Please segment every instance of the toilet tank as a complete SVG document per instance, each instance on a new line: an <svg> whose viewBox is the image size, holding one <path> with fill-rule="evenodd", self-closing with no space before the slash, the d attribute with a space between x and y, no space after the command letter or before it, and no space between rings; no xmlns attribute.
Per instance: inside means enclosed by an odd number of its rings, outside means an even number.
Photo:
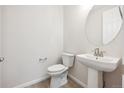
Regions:
<svg viewBox="0 0 124 93"><path fill-rule="evenodd" d="M67 53L63 53L62 55L63 65L67 66L68 67L72 67L74 62L74 54Z"/></svg>

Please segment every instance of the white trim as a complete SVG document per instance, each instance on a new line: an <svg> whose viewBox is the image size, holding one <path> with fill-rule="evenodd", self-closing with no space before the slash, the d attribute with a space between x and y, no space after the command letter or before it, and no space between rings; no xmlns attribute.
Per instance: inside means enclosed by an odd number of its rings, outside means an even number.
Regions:
<svg viewBox="0 0 124 93"><path fill-rule="evenodd" d="M124 65L124 55L122 58L122 65Z"/></svg>
<svg viewBox="0 0 124 93"><path fill-rule="evenodd" d="M124 75L122 75L122 88L124 88Z"/></svg>
<svg viewBox="0 0 124 93"><path fill-rule="evenodd" d="M13 88L22 88L27 87L34 84L45 80L51 77L48 75L42 77L41 78L30 81L16 86Z"/></svg>
<svg viewBox="0 0 124 93"><path fill-rule="evenodd" d="M88 86L83 82L78 79L72 75L70 74L68 74L68 77L75 81L75 82L85 88Z"/></svg>

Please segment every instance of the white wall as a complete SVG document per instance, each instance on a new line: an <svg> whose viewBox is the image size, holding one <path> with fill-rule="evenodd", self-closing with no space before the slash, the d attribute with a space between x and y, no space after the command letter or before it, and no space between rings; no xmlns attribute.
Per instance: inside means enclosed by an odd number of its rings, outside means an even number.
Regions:
<svg viewBox="0 0 124 93"><path fill-rule="evenodd" d="M85 23L87 15L89 11L85 7L81 6L65 6L64 9L64 51L72 52L76 54L84 53L88 53L92 51L96 46L95 46L88 42L85 32ZM124 56L124 42L123 44L124 37L124 33L123 28L124 30L124 25L123 23L123 27L120 33L116 39L108 45L100 48L102 48L106 51L105 55L113 56L118 57ZM121 66L119 66L119 68L113 72L109 73L104 73L104 79L106 83L106 87L120 87L121 85ZM83 82L83 83L87 84L87 68L76 61L75 64L75 66L71 69L70 74L72 75Z"/></svg>
<svg viewBox="0 0 124 93"><path fill-rule="evenodd" d="M85 52L85 48L84 41L85 37L84 32L85 34L84 30L84 26L86 18L88 12L82 8L85 8L81 6L64 6L64 51L69 52L76 54L86 53ZM83 82L84 83L86 84L87 82L87 68L83 65L76 61L73 68L70 70L70 74L72 75ZM85 11L87 12L84 12Z"/></svg>
<svg viewBox="0 0 124 93"><path fill-rule="evenodd" d="M3 47L5 60L4 67L3 82L3 87L13 87L24 83L30 81L41 78L47 75L47 67L53 64L60 62L61 53L63 48L63 30L62 7L60 6L4 6L3 11L3 37ZM39 62L39 58L43 58L41 57L48 57L48 59L46 62L42 63Z"/></svg>
<svg viewBox="0 0 124 93"><path fill-rule="evenodd" d="M82 6L64 6L64 13L63 17L62 15L62 7L60 6L4 6L2 14L2 22L3 27L2 31L3 35L3 48L5 60L4 64L3 81L3 87L13 87L24 83L30 81L37 79L38 79L47 75L47 67L60 61L61 54L62 50L76 54L84 53L89 52L97 46L94 46L88 42L85 34L85 30L84 30L86 18L89 11L84 7ZM123 38L124 31L121 31L121 32L114 42L102 48L106 51L106 55L116 56L120 56L124 55L124 51L123 47L124 47L123 41L124 37ZM80 80L84 83L87 84L87 69L88 68L76 61L74 65L71 69L69 73L70 74ZM112 77L119 76L113 72L114 73L109 73L109 77L106 72L105 78L108 78L107 82L111 85L110 83L112 79ZM43 57L48 57L48 60L44 63L40 63L38 59ZM64 29L63 28L63 21L64 21ZM63 46L63 39L64 41L64 49ZM64 37L63 34L63 29L64 31ZM64 15L64 20L63 20L62 16L63 18ZM124 30L124 25L123 28Z"/></svg>

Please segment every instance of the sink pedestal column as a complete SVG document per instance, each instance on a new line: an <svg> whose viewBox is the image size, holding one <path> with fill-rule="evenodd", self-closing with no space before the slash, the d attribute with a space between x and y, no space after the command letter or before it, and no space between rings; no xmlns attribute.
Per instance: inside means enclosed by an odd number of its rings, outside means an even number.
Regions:
<svg viewBox="0 0 124 93"><path fill-rule="evenodd" d="M101 71L98 71L94 69L90 68L88 68L88 86L86 87L91 88L103 88L103 76Z"/></svg>

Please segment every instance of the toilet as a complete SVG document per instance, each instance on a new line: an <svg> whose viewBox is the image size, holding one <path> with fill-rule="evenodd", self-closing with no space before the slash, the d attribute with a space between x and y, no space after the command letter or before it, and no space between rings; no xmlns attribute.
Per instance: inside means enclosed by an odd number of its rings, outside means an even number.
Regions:
<svg viewBox="0 0 124 93"><path fill-rule="evenodd" d="M62 56L62 64L56 64L49 67L48 68L48 73L51 77L50 87L52 88L56 88L60 87L64 85L68 82L67 77L68 73L68 69L73 66L74 60L74 54L67 53L63 53Z"/></svg>

